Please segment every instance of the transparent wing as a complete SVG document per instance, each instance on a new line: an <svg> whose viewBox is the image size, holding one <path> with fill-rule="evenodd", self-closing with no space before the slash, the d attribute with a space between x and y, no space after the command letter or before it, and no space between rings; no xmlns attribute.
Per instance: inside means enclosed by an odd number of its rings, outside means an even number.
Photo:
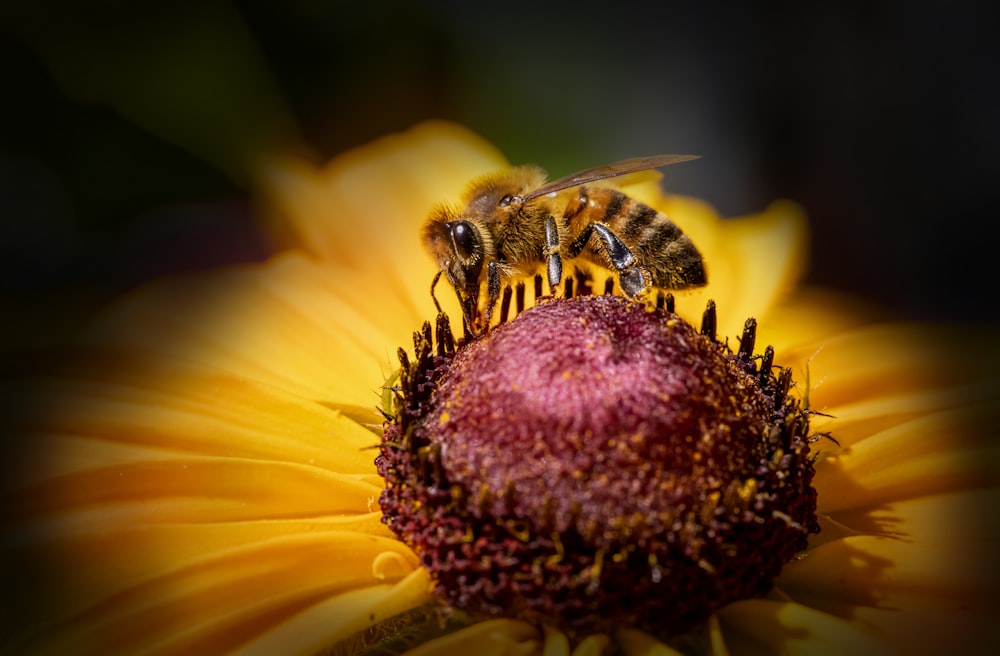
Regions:
<svg viewBox="0 0 1000 656"><path fill-rule="evenodd" d="M644 157L631 158L611 164L588 169L548 183L521 198L525 201L572 187L611 177L619 176L635 172L663 167L700 158L700 156L692 155L663 154Z"/></svg>

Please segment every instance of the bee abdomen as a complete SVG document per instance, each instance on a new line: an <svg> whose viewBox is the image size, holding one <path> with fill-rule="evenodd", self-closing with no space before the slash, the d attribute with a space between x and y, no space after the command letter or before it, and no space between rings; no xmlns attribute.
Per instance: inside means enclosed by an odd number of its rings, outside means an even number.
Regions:
<svg viewBox="0 0 1000 656"><path fill-rule="evenodd" d="M653 286L668 289L681 289L700 286L707 282L702 257L689 238L665 215L652 208L617 191L613 191L608 203L605 221L633 251L641 264L651 274ZM618 209L611 213L613 207Z"/></svg>
<svg viewBox="0 0 1000 656"><path fill-rule="evenodd" d="M617 190L602 188L582 188L566 209L564 216L571 234L592 234L586 226L593 223L603 224L634 257L638 267L647 274L648 284L663 289L685 289L705 285L707 280L702 256L689 238L665 215ZM570 246L568 257L580 256L606 267L614 267L614 262L600 238L590 238L585 249L581 243L579 251Z"/></svg>

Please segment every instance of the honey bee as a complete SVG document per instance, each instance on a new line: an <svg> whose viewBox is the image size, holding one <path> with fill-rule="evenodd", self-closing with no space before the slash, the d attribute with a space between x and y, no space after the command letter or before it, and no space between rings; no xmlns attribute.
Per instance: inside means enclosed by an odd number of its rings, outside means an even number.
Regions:
<svg viewBox="0 0 1000 656"><path fill-rule="evenodd" d="M503 286L514 280L534 276L544 269L552 295L562 281L564 261L580 258L616 274L621 291L633 298L650 288L677 290L704 286L707 282L703 258L688 236L663 214L611 186L592 184L601 180L696 159L688 155L659 155L630 159L590 169L547 183L545 171L535 166L521 166L479 178L470 184L462 199L462 208L441 205L433 209L423 229L423 242L440 267L431 285L431 294L442 275L446 276L457 294L466 326L475 332L479 328L487 329ZM482 284L486 286L485 306L480 310Z"/></svg>

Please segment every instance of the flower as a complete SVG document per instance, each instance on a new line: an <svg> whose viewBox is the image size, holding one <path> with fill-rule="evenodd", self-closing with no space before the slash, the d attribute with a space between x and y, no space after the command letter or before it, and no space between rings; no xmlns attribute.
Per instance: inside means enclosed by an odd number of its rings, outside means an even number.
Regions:
<svg viewBox="0 0 1000 656"><path fill-rule="evenodd" d="M360 645L392 640L415 624L398 615L418 615L431 597L431 579L416 555L382 524L377 500L384 485L373 465L382 419L375 411L396 350L435 309L428 290L436 268L418 245L421 220L436 202L457 197L468 179L507 165L495 150L461 128L432 122L352 151L319 169L295 159L275 159L257 174L266 215L295 241L268 263L164 279L121 300L70 348L54 354L54 364L5 390L19 412L5 420L18 442L4 484L4 578L13 603L2 620L5 649L21 653L317 653L349 653ZM710 286L677 298L678 312L693 321L710 298L719 307L719 335L736 337L747 316L758 318L760 344L774 344L777 362L793 367L818 436L815 475L821 530L802 558L787 564L768 598L731 602L699 629L664 644L628 626L572 644L554 628L508 618L479 622L423 644L420 654L453 653L474 644L477 653L595 654L612 642L627 654L671 653L671 649L712 653L983 650L990 637L980 631L995 611L996 580L989 565L998 526L988 510L996 499L994 427L998 358L983 330L869 322L856 305L821 290L795 289L806 238L805 221L796 205L779 201L756 216L723 221L703 202L666 194L649 181L630 188L628 193L666 212L699 246L709 266ZM453 317L458 305L439 295Z"/></svg>

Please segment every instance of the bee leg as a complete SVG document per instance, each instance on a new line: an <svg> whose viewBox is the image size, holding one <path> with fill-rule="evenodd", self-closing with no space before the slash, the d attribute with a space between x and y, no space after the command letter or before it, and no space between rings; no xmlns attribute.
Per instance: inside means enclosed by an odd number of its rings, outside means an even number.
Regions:
<svg viewBox="0 0 1000 656"><path fill-rule="evenodd" d="M474 334L474 318L473 305L479 299L472 299L463 295L457 282L450 269L445 269L444 271L456 294L456 296L463 314L463 329L464 335ZM440 276L440 270L432 284L432 290ZM438 303L435 297L435 303Z"/></svg>
<svg viewBox="0 0 1000 656"><path fill-rule="evenodd" d="M649 286L645 275L639 267L637 259L627 245L605 225L601 223L592 222L585 226L579 235L569 247L569 257L575 257L583 251L592 234L596 233L603 243L609 260L619 274L620 284L624 292L630 296L637 296Z"/></svg>
<svg viewBox="0 0 1000 656"><path fill-rule="evenodd" d="M487 268L487 299L485 311L485 321L484 330L488 330L492 319L492 314L500 296L501 290L501 283L498 265L496 261L489 261Z"/></svg>
<svg viewBox="0 0 1000 656"><path fill-rule="evenodd" d="M434 292L436 286L439 281L444 270L442 269L437 272L433 278L430 289L430 294L435 305L438 314L442 314L443 312L442 308Z"/></svg>
<svg viewBox="0 0 1000 656"><path fill-rule="evenodd" d="M554 296L555 290L562 281L562 260L559 251L560 247L560 243L557 225L553 216L548 216L545 223L546 243L547 275L550 288L550 293Z"/></svg>

